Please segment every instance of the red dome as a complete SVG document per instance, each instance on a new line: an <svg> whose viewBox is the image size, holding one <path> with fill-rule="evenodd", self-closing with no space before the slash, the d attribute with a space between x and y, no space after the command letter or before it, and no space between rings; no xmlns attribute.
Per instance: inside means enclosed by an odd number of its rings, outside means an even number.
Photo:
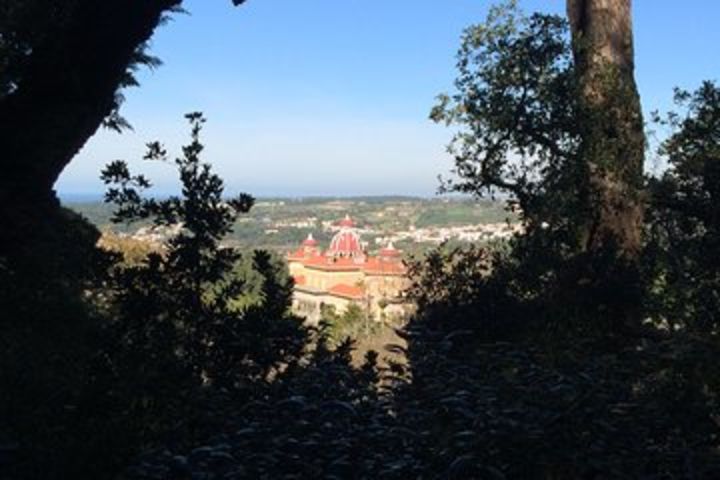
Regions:
<svg viewBox="0 0 720 480"><path fill-rule="evenodd" d="M390 242L387 247L384 248L380 250L379 254L383 257L396 257L400 256L400 251L399 251L393 246L392 242Z"/></svg>
<svg viewBox="0 0 720 480"><path fill-rule="evenodd" d="M317 242L313 237L311 232L306 239L302 242L302 245L306 247L313 247L317 246Z"/></svg>
<svg viewBox="0 0 720 480"><path fill-rule="evenodd" d="M334 236L330 244L327 254L331 256L357 256L363 254L361 243L358 235L354 231L343 229Z"/></svg>
<svg viewBox="0 0 720 480"><path fill-rule="evenodd" d="M350 228L354 227L354 223L352 219L347 214L344 219L340 221L338 225L345 228Z"/></svg>

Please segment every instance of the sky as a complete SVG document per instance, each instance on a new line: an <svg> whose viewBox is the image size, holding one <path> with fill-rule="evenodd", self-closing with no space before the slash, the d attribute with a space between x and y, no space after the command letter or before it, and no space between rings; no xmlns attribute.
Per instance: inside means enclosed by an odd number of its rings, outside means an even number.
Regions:
<svg viewBox="0 0 720 480"><path fill-rule="evenodd" d="M437 174L447 174L453 165L445 149L453 130L431 122L427 116L437 94L451 91L455 73L455 57L463 28L483 20L491 0L249 0L242 7L232 8L230 0L185 0L187 14L175 15L172 21L158 29L152 39L151 52L163 61L161 68L139 72L141 87L126 90L122 112L135 129L122 134L100 129L65 170L55 188L64 197L102 194L104 188L98 177L103 166L114 159L127 160L133 170L147 174L154 181L156 194L173 193L177 188L173 166L141 161L147 141L161 140L174 155L189 137L184 113L201 110L208 120L202 135L206 148L203 156L225 180L229 194L244 191L257 196L340 196L393 194L431 196L438 190ZM633 6L636 58L636 77L645 113L672 108L672 87L695 88L703 79L720 79L717 47L720 43L720 2L713 0L634 0ZM564 0L520 0L523 10L564 14Z"/></svg>

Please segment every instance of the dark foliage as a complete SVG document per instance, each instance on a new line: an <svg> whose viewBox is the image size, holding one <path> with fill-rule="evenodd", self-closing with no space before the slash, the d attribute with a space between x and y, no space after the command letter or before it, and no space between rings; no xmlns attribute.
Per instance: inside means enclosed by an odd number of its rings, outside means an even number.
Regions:
<svg viewBox="0 0 720 480"><path fill-rule="evenodd" d="M458 55L458 77L455 83L457 92L451 96L441 94L430 116L434 121L461 127L449 148L455 159L455 178L444 183L444 189L477 195L499 191L512 194L512 199L520 208L521 218L533 228L538 228L544 222L551 227L560 245L575 247L576 241L569 237L572 233L573 220L583 214L583 207L578 204L582 166L577 157L580 141L578 96L570 46L567 22L560 17L540 14L524 17L515 9L506 6L493 8L486 23L466 28Z"/></svg>
<svg viewBox="0 0 720 480"><path fill-rule="evenodd" d="M142 190L151 184L141 176L132 176L124 162L113 162L102 174L107 183L114 185L106 197L117 204L117 221L147 220L177 231L162 251L148 254L145 259L128 265L118 257L96 250L97 232L80 219L67 238L54 234L45 239L65 245L66 258L59 259L39 249L34 251L39 266L34 271L49 273L42 283L47 294L24 285L14 269L2 268L3 308L15 322L3 324L2 391L0 434L12 447L12 478L109 478L126 464L129 458L145 448L171 440L178 445L187 445L222 425L223 418L214 414L231 404L258 395L276 375L300 360L307 344L307 330L288 311L293 284L266 252L254 252L252 268L259 280L256 294L260 300L239 311L232 302L247 287L235 271L240 254L219 244L241 213L248 211L254 200L246 194L230 200L223 199L223 182L200 159L199 133L204 119L198 114L191 114L192 140L175 161L183 186L183 195L159 201L142 197ZM158 143L152 143L146 159L164 161L165 153ZM61 273L49 270L69 265L79 267ZM4 472L11 467L2 457ZM52 283L53 278L64 278L63 283ZM91 267L94 276L82 269Z"/></svg>
<svg viewBox="0 0 720 480"><path fill-rule="evenodd" d="M94 335L98 318L94 310L85 300L86 292L101 281L104 269L111 260L94 246L100 233L82 218L69 210L60 209L48 211L17 211L19 219L23 214L35 217L26 219L32 234L17 239L15 255L0 258L0 451L0 478L12 464L30 468L28 477L34 477L46 467L64 462L62 445L70 443L66 435L72 430L75 401L84 381L84 369L94 351ZM62 246L63 256L57 256L58 246Z"/></svg>
<svg viewBox="0 0 720 480"><path fill-rule="evenodd" d="M212 479L229 478L352 478L372 476L373 472L390 471L387 458L401 433L387 430L387 417L372 387L375 375L371 362L364 372L357 373L350 365L350 342L332 350L327 349L326 340L321 337L315 350L302 366L296 364L258 397L248 402L238 403L226 411L223 432L194 448L185 450L161 451L143 457L128 473L129 478L146 479L169 479L182 475ZM377 441L385 434L383 449Z"/></svg>
<svg viewBox="0 0 720 480"><path fill-rule="evenodd" d="M671 128L673 133L661 146L659 154L668 161L670 168L662 177L649 179L649 188L652 198L648 224L649 236L646 258L650 288L651 307L662 323L673 329L679 328L713 335L717 334L720 318L720 216L720 202L720 87L708 81L695 92L676 91L677 104L684 109L684 113L672 113L660 121Z"/></svg>
<svg viewBox="0 0 720 480"><path fill-rule="evenodd" d="M398 398L400 411L409 416L410 430L417 434L426 431L425 451L417 457L424 460L423 477L431 478L712 478L720 472L720 459L715 452L719 431L712 419L717 409L715 394L707 391L708 376L698 372L711 365L718 353L715 346L701 341L651 343L611 353L599 352L593 342L577 339L574 345L556 345L552 348L522 343L476 343L468 349L468 331L452 331L416 324L410 331L413 383Z"/></svg>
<svg viewBox="0 0 720 480"><path fill-rule="evenodd" d="M253 265L262 278L259 289L260 302L240 311L232 307L231 300L241 294L245 286L241 278L233 273L240 253L220 245L220 241L231 229L238 215L250 209L253 199L245 193L232 200L223 200L223 181L198 159L203 148L198 139L203 120L200 114L190 114L192 142L183 148L183 156L175 160L183 186L183 196L164 200L144 199L139 189L150 187L150 182L141 176L132 176L123 162L113 162L103 171L103 180L115 186L108 190L107 200L117 203L116 221L151 218L156 225L178 230L161 253L151 253L141 265L116 268L112 275L110 307L113 313L104 368L117 373L120 384L126 382L131 391L120 396L137 395L136 401L152 405L139 418L141 426L158 431L168 430L173 422L187 423L200 390L222 391L229 395L245 395L250 383L267 381L270 376L298 359L305 345L306 334L298 319L288 313L291 291L289 280L279 281L280 273L267 253L259 251L254 254ZM165 160L166 152L158 143L151 143L146 158L150 160ZM137 389L138 385L146 385L148 390Z"/></svg>
<svg viewBox="0 0 720 480"><path fill-rule="evenodd" d="M140 66L156 67L160 61L148 53L147 44L156 27L181 8L182 0L150 0L141 2L80 0L6 0L0 6L0 143L3 153L0 162L4 174L0 177L0 221L5 227L0 232L0 258L15 258L23 254L17 243L52 224L45 219L57 217L59 204L52 187L63 170L101 125L118 130L128 128L129 124L118 112L123 100L121 89L137 85L136 72Z"/></svg>
<svg viewBox="0 0 720 480"><path fill-rule="evenodd" d="M514 286L504 276L506 272L497 270L498 266L502 269L503 253L479 247L449 249L439 248L429 252L421 262L411 263L409 273L413 282L407 293L416 304L417 310L414 323L422 322L427 328L455 332L453 337L456 347L460 345L463 338L470 341L507 339L521 335L529 327L528 320L519 323L517 319L531 319L529 308L531 302L514 295Z"/></svg>
<svg viewBox="0 0 720 480"><path fill-rule="evenodd" d="M460 128L448 149L455 157L455 177L445 182L443 189L482 196L499 192L509 195L508 208L517 211L526 233L516 237L506 255L493 261L493 270L503 279L494 291L505 290L522 304L532 303L533 322L546 321L549 328L622 335L641 328L641 286L634 261L620 254L621 246L600 232L606 208L597 206L603 200L595 190L593 169L598 162L612 164L618 145L606 149L606 158L599 153L588 160L588 145L595 141L587 138L590 125L601 125L608 116L584 106L578 73L573 58L568 23L558 16L541 14L523 15L512 2L492 8L486 22L466 29L458 55L456 91L452 96L442 95L431 113L431 119ZM601 236L602 247L594 248Z"/></svg>
<svg viewBox="0 0 720 480"><path fill-rule="evenodd" d="M660 180L653 180L648 230L652 231L643 258L647 267L642 285L634 271L619 261L611 248L589 255L582 251L584 219L590 211L583 202L585 185L579 124L588 118L578 106L563 20L534 16L517 20L515 10L496 9L488 23L469 29L459 56L458 95L443 98L432 114L435 119L458 123L464 128L450 148L455 155L458 178L445 187L478 195L497 188L510 192L522 209L526 231L501 252L474 249L432 253L414 268L414 283L410 292L420 308L406 330L412 382L397 392L398 412L407 411L415 432L426 431L432 439L417 458L428 459L422 475L439 478L712 478L718 474L717 371L718 351L713 337L717 268L707 256L716 250L717 234L712 200L717 184L717 91L710 83L694 94L680 94L680 100L690 101L687 117L669 116L677 131L661 149L674 167ZM623 319L629 304L647 299L647 323L630 327ZM554 98L541 85L561 86ZM566 120L553 125L546 122L554 117ZM525 134L536 126L540 130L532 137ZM544 58L542 71L532 70ZM545 143L544 135L560 135Z"/></svg>
<svg viewBox="0 0 720 480"><path fill-rule="evenodd" d="M540 14L525 17L512 6L494 7L485 23L470 27L465 31L458 57L457 92L452 96L442 95L430 114L433 120L461 127L449 148L455 159L455 178L445 182L444 189L481 196L499 191L510 194L509 207L518 210L527 234L515 239L511 253L503 262L513 269L513 283L521 286L523 300L539 299L559 290L570 288L578 275L571 266L581 249L581 225L589 210L582 192L587 189L585 167L578 157L581 143L581 112L567 22L560 17Z"/></svg>

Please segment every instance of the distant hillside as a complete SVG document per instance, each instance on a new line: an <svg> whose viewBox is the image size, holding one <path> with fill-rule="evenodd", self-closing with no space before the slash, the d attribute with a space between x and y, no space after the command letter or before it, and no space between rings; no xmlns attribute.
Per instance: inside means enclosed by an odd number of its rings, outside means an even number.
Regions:
<svg viewBox="0 0 720 480"><path fill-rule="evenodd" d="M378 242L385 238L391 238L399 232L415 231L419 229L443 229L502 223L515 220L515 216L506 211L504 203L486 200L474 200L454 198L426 198L395 196L337 198L333 197L295 198L260 198L253 209L236 223L234 231L227 239L228 244L250 248L290 249L296 246L311 232L322 244L329 241L330 235L329 229L332 224L347 214L352 216L360 228L364 230L363 239L369 243L369 248L375 248ZM67 202L66 206L80 213L102 230L132 232L142 225L116 225L111 222L113 207L98 201L85 202ZM401 241L400 247L409 247L411 243L424 243L420 241Z"/></svg>

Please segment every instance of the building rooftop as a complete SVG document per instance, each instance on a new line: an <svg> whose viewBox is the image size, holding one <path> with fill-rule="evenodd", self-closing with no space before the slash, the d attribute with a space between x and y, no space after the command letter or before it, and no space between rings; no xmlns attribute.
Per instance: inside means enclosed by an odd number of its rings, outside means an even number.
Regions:
<svg viewBox="0 0 720 480"><path fill-rule="evenodd" d="M365 291L363 287L349 285L345 284L338 284L331 287L328 291L328 293L338 296L355 300L361 299L365 296Z"/></svg>
<svg viewBox="0 0 720 480"><path fill-rule="evenodd" d="M310 233L298 249L288 254L288 260L302 263L304 267L316 270L331 271L362 271L369 275L405 275L407 270L401 259L401 252L390 243L385 247L381 249L378 256L367 255L363 248L358 231L354 228L355 222L347 215L338 224L341 228L333 237L327 250L323 252L318 248L318 243Z"/></svg>

